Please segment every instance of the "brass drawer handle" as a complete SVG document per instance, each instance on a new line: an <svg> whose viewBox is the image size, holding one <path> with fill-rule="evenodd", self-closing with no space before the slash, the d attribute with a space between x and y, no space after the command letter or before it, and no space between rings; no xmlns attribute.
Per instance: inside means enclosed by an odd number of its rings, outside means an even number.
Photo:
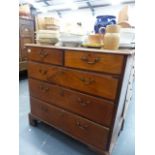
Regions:
<svg viewBox="0 0 155 155"><path fill-rule="evenodd" d="M40 85L40 88L42 92L48 92L49 91L49 87L46 87L42 85Z"/></svg>
<svg viewBox="0 0 155 155"><path fill-rule="evenodd" d="M78 127L79 128L83 130L87 130L89 126L90 125L80 125L82 124L78 121L77 120L76 124Z"/></svg>
<svg viewBox="0 0 155 155"><path fill-rule="evenodd" d="M99 59L98 57L91 61L90 61L88 57L84 56L80 58L82 59L81 60L87 63L88 64L95 64L100 61L100 57Z"/></svg>
<svg viewBox="0 0 155 155"><path fill-rule="evenodd" d="M48 51L41 50L39 53L40 57L43 58L47 57L48 53Z"/></svg>
<svg viewBox="0 0 155 155"><path fill-rule="evenodd" d="M39 71L42 75L46 75L48 71L47 70L39 69Z"/></svg>
<svg viewBox="0 0 155 155"><path fill-rule="evenodd" d="M84 84L88 85L94 83L96 81L94 79L86 78L80 78L80 79Z"/></svg>
<svg viewBox="0 0 155 155"><path fill-rule="evenodd" d="M47 108L43 106L41 106L41 110L44 112L48 112L48 108Z"/></svg>
<svg viewBox="0 0 155 155"><path fill-rule="evenodd" d="M80 105L84 107L90 104L90 101L84 101L80 98L78 98L78 101Z"/></svg>

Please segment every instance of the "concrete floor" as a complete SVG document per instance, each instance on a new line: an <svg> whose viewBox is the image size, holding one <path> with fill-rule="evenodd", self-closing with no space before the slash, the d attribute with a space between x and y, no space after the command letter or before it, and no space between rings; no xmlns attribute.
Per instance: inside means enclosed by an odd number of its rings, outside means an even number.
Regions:
<svg viewBox="0 0 155 155"><path fill-rule="evenodd" d="M33 127L29 125L28 120L28 114L30 110L29 105L29 100L28 81L26 75L25 75L20 78L19 91L20 89L19 98L19 117L20 115L19 121L20 125L19 134L20 145L19 146L19 155L96 155L96 153L92 151L86 146L75 140L66 135L47 125L42 123L39 124L38 127ZM132 102L131 104L130 104L125 124L123 132L121 133L119 138L115 147L112 155L135 155L134 130L135 132L134 123L135 110L134 101L134 97L133 95Z"/></svg>

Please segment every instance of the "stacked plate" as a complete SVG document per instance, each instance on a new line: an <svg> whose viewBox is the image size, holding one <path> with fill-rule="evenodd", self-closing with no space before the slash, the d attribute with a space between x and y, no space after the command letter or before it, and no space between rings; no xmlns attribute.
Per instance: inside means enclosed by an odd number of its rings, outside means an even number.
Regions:
<svg viewBox="0 0 155 155"><path fill-rule="evenodd" d="M81 24L80 26L80 23L73 22L69 21L65 22L67 21L63 21L61 24L60 40L61 45L63 46L76 47L81 46L82 43L84 39L83 40L84 36L84 32L82 26Z"/></svg>
<svg viewBox="0 0 155 155"><path fill-rule="evenodd" d="M59 31L57 30L40 30L36 32L36 39L37 43L44 44L49 44L54 45L58 42L59 38Z"/></svg>
<svg viewBox="0 0 155 155"><path fill-rule="evenodd" d="M69 33L61 32L60 35L60 41L62 44L64 46L77 47L81 45L83 41L83 35Z"/></svg>
<svg viewBox="0 0 155 155"><path fill-rule="evenodd" d="M55 29L59 29L59 24L60 26L59 20L58 20L53 17L44 17L44 22L46 29L50 29L51 30Z"/></svg>
<svg viewBox="0 0 155 155"><path fill-rule="evenodd" d="M50 25L46 24L45 27L46 30L55 30L56 31L60 29L60 27L56 25L52 25L48 24Z"/></svg>

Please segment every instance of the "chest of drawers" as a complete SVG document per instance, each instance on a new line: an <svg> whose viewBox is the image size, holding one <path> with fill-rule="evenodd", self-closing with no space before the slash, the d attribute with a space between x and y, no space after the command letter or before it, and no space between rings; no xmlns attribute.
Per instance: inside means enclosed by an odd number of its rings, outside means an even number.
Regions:
<svg viewBox="0 0 155 155"><path fill-rule="evenodd" d="M131 84L131 73L133 73L133 51L116 51L94 50L79 48L80 49L62 47L46 46L32 44L27 45L28 59L28 69L31 111L29 115L29 120L31 125L36 125L38 120L46 123L76 139L87 145L98 153L104 155L111 154L115 143L119 134L122 129L125 118L124 110L126 111L126 95L129 88L129 81Z"/></svg>
<svg viewBox="0 0 155 155"><path fill-rule="evenodd" d="M32 43L36 42L34 40L34 33L35 29L34 31L35 24L34 26L34 21L33 19L21 18L20 16L19 21L19 71L27 70L27 51L25 47L25 44L28 43Z"/></svg>

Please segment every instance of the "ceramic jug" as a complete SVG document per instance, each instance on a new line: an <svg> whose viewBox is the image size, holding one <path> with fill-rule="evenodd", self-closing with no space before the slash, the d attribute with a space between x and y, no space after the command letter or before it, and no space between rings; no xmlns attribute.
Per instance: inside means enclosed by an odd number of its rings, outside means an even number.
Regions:
<svg viewBox="0 0 155 155"><path fill-rule="evenodd" d="M104 42L103 40L104 45L104 49L115 50L117 50L119 48L120 38L120 26L118 25L108 25L106 28L106 32L104 36Z"/></svg>

